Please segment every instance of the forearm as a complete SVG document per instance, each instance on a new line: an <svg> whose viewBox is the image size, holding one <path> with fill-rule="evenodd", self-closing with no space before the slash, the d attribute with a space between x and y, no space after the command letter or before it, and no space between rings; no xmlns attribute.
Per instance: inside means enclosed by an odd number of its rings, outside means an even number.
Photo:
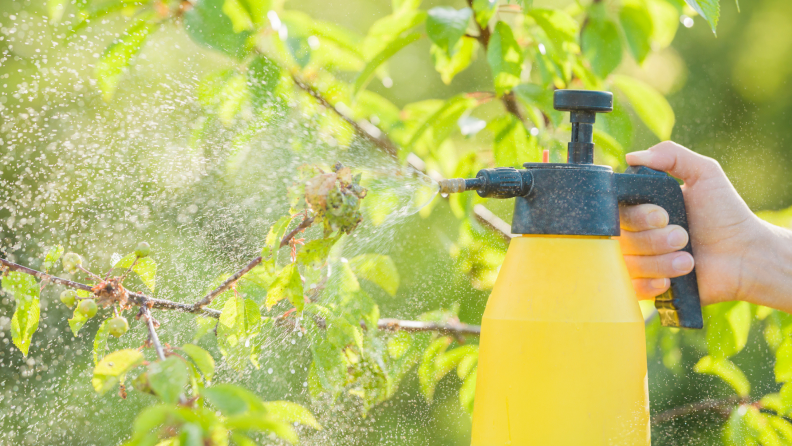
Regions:
<svg viewBox="0 0 792 446"><path fill-rule="evenodd" d="M739 281L738 299L792 313L792 231L762 222L756 241L746 248L746 254L742 256Z"/></svg>

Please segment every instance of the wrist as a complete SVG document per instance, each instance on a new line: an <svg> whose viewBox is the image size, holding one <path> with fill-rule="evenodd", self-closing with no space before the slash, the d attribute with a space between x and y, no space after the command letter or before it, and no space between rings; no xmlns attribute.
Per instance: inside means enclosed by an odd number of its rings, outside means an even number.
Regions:
<svg viewBox="0 0 792 446"><path fill-rule="evenodd" d="M741 255L736 299L770 307L792 313L792 231L776 226L754 217L756 221L749 233L753 235L747 238Z"/></svg>

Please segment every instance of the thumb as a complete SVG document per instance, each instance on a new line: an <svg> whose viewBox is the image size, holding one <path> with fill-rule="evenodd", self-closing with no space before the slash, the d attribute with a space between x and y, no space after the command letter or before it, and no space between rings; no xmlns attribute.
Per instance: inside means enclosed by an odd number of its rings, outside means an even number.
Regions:
<svg viewBox="0 0 792 446"><path fill-rule="evenodd" d="M719 164L711 158L696 153L680 145L670 141L664 141L644 151L633 152L626 155L626 161L630 166L640 165L668 173L684 181L686 185L691 186L698 181L721 175L721 169Z"/></svg>

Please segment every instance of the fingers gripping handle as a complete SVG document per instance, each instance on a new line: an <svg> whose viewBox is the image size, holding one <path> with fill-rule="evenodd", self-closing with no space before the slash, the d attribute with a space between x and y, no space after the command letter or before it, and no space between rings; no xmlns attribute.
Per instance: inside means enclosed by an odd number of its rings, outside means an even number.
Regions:
<svg viewBox="0 0 792 446"><path fill-rule="evenodd" d="M619 204L633 205L649 203L657 205L665 209L669 215L669 223L681 226L689 232L687 214L681 189L676 180L664 173L644 167L629 167L625 173L615 175ZM703 320L695 267L689 274L671 279L671 288L656 298L655 303L663 326L691 328L703 328ZM693 255L691 239L683 250Z"/></svg>

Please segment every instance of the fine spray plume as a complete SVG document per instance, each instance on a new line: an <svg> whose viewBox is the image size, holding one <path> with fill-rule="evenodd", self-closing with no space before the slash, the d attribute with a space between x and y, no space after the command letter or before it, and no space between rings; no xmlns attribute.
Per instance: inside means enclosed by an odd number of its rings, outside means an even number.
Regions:
<svg viewBox="0 0 792 446"><path fill-rule="evenodd" d="M686 210L679 184L666 174L643 167L632 167L622 174L615 174L609 166L593 165L593 128L597 114L613 111L612 93L598 91L556 90L553 103L557 110L570 112L571 132L567 163L526 163L523 170L507 167L483 169L472 179L447 179L439 182L440 193L449 194L475 190L481 197L515 199L511 243L483 315L473 416L472 446L513 445L650 445L650 431L644 322L617 239L611 238L620 234L619 204L653 203L668 210L670 223L688 229ZM654 302L663 326L701 329L703 324L695 269L687 275L671 279L671 288ZM683 249L692 254L691 242Z"/></svg>

